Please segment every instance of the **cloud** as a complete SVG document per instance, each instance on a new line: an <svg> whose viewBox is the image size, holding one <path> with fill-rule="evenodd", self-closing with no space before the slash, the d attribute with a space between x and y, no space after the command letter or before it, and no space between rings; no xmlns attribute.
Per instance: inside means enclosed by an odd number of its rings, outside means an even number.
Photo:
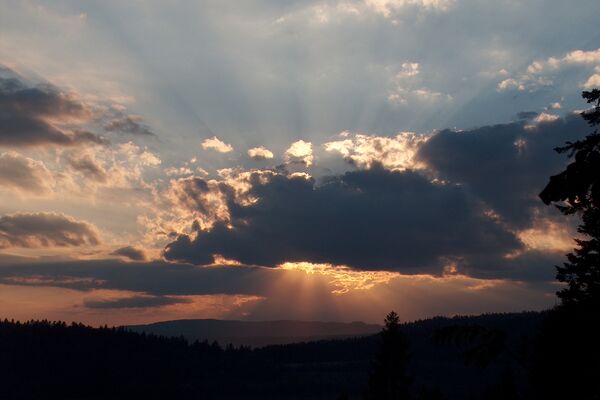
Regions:
<svg viewBox="0 0 600 400"><path fill-rule="evenodd" d="M312 147L312 142L306 142L303 140L299 140L292 143L286 151L284 155L286 162L294 164L296 163L303 164L308 167L312 165L314 159Z"/></svg>
<svg viewBox="0 0 600 400"><path fill-rule="evenodd" d="M144 178L145 173L150 169L157 167L161 164L161 159L154 153L131 142L109 146L97 146L74 150L70 149L62 152L61 163L71 171L74 178L81 178L76 180L85 190L96 189L101 187L110 188L122 188L147 189L148 185Z"/></svg>
<svg viewBox="0 0 600 400"><path fill-rule="evenodd" d="M414 62L403 62L398 69L388 66L385 70L386 74L391 75L390 80L392 88L388 92L387 98L390 103L403 105L407 105L409 101L428 102L443 100L452 100L452 96L428 88L424 86L425 80L421 75L421 67L420 63Z"/></svg>
<svg viewBox="0 0 600 400"><path fill-rule="evenodd" d="M542 112L532 120L539 124L542 123L547 123L557 121L560 119L560 116L553 114Z"/></svg>
<svg viewBox="0 0 600 400"><path fill-rule="evenodd" d="M262 146L258 147L255 147L248 150L247 153L250 158L254 160L263 160L272 159L274 156L272 152L266 148Z"/></svg>
<svg viewBox="0 0 600 400"><path fill-rule="evenodd" d="M154 134L149 127L143 124L142 121L143 121L142 117L133 115L122 115L109 121L103 126L105 130L111 132L115 132L126 133L134 135L139 135L154 136Z"/></svg>
<svg viewBox="0 0 600 400"><path fill-rule="evenodd" d="M548 107L548 109L560 109L562 108L562 104L561 106L560 102L555 102L551 103Z"/></svg>
<svg viewBox="0 0 600 400"><path fill-rule="evenodd" d="M7 187L25 193L36 195L42 195L48 193L51 189L53 178L50 172L43 163L21 155L15 152L5 152L0 154L0 187Z"/></svg>
<svg viewBox="0 0 600 400"><path fill-rule="evenodd" d="M9 70L0 66L0 146L30 146L47 145L72 146L86 143L101 144L106 143L104 139L83 129L73 128L72 125L87 121L91 118L91 110L76 98L49 85L29 86L20 77Z"/></svg>
<svg viewBox="0 0 600 400"><path fill-rule="evenodd" d="M484 215L482 210L461 187L430 182L425 176L412 171L394 172L375 167L369 170L356 171L328 179L319 186L314 180L295 176L274 175L269 178L254 176L248 195L257 199L253 203L237 204L231 194L226 194L229 213L229 221L217 221L211 228L203 229L197 226L193 235L181 235L164 249L164 256L168 260L206 265L211 263L214 253L247 264L275 266L288 262L301 261L349 266L360 269L382 269L402 271L408 273L440 272L439 259L450 257L467 257L485 254L490 257L507 253L522 248L518 239Z"/></svg>
<svg viewBox="0 0 600 400"><path fill-rule="evenodd" d="M564 119L554 115L543 113L533 118L537 124L532 125L526 121L483 127L465 131L444 130L435 134L419 148L417 158L428 166L438 178L456 184L461 184L476 197L480 199L506 222L515 227L526 227L531 224L535 209L542 208L538 195L545 185L549 177L564 168L565 157L557 154L553 149L567 141L584 136L589 129L580 116L568 116Z"/></svg>
<svg viewBox="0 0 600 400"><path fill-rule="evenodd" d="M207 149L211 149L216 151L220 153L227 153L233 151L233 147L229 144L224 143L224 142L215 136L211 137L213 138L205 139L201 144L202 148L206 150Z"/></svg>
<svg viewBox="0 0 600 400"><path fill-rule="evenodd" d="M550 74L565 68L574 66L593 67L597 70L600 68L600 49L587 51L581 50L574 50L567 53L561 57L550 57L544 60L537 60L529 64L525 72L513 77L505 79L497 85L497 91L503 91L514 89L521 91L529 90L534 91L542 87L554 85L554 81ZM597 86L600 82L600 78L596 78L596 75L592 75L582 86L587 89Z"/></svg>
<svg viewBox="0 0 600 400"><path fill-rule="evenodd" d="M329 152L336 152L340 154L349 162L361 168L369 168L376 164L380 164L386 168L394 170L417 169L424 167L415 157L417 151L420 145L428 139L430 135L421 135L410 132L403 132L393 137L386 137L362 134L356 134L352 136L346 131L341 134L342 139L337 141L328 142L324 144L325 150Z"/></svg>
<svg viewBox="0 0 600 400"><path fill-rule="evenodd" d="M131 246L126 246L115 250L109 254L122 257L129 260L136 261L145 261L147 258L146 252L142 249Z"/></svg>
<svg viewBox="0 0 600 400"><path fill-rule="evenodd" d="M446 11L454 2L454 0L364 0L364 3L374 11L381 14L387 18L391 17L396 12L406 7L414 7L428 11Z"/></svg>
<svg viewBox="0 0 600 400"><path fill-rule="evenodd" d="M587 81L583 84L583 88L587 90L590 90L596 88L600 88L600 65L595 68L596 73L589 77Z"/></svg>
<svg viewBox="0 0 600 400"><path fill-rule="evenodd" d="M114 299L88 299L84 300L84 307L92 309L110 309L133 308L152 308L176 304L184 304L193 302L189 299L180 297L166 296L147 296L136 295L136 296Z"/></svg>
<svg viewBox="0 0 600 400"><path fill-rule="evenodd" d="M259 295L268 292L274 282L282 276L283 271L251 266L247 266L243 268L223 266L199 267L186 264L176 264L159 261L153 262L127 262L116 260L90 260L68 261L24 262L12 263L0 263L0 283L34 286L50 286L84 290L99 288L132 291L154 296L179 296L205 294L238 294Z"/></svg>
<svg viewBox="0 0 600 400"><path fill-rule="evenodd" d="M214 180L208 180L195 176L172 180L167 195L175 209L182 210L187 216L196 214L197 212L203 226L210 225L217 220L225 220L229 219L229 211L227 205L227 194L232 193L233 189L229 186L221 182Z"/></svg>
<svg viewBox="0 0 600 400"><path fill-rule="evenodd" d="M104 169L102 165L88 154L78 156L74 154L67 157L67 163L70 168L75 171L83 175L88 178L98 182L103 183L107 181L108 177L108 173Z"/></svg>
<svg viewBox="0 0 600 400"><path fill-rule="evenodd" d="M42 247L60 247L73 246L96 245L100 243L98 233L95 227L86 222L79 221L63 214L46 212L20 213L8 214L0 217L0 248L19 247L29 248Z"/></svg>
<svg viewBox="0 0 600 400"><path fill-rule="evenodd" d="M481 279L460 275L436 276L354 271L343 268L312 265L307 271L304 264L275 268L214 266L202 267L161 262L141 263L126 263L114 260L84 260L56 262L0 263L0 300L10 308L10 316L29 315L19 309L20 302L10 294L21 293L21 298L44 297L42 315L58 315L60 319L88 320L92 315L96 324L112 323L119 306L148 306L147 320L191 318L245 318L267 320L291 318L309 320L357 320L374 321L399 304L404 305L402 313L404 319L414 319L434 316L546 308L552 305L554 287L544 282L518 282L501 279ZM219 297L212 299L206 296L235 296L235 315L228 312L216 312L223 300ZM195 302L175 307L163 307L164 297L174 299L188 299ZM551 281L553 273L552 263L557 260L551 260L544 267ZM126 313L118 324L131 320L131 310L124 309ZM92 310L82 307L86 303L100 307ZM175 312L174 308L185 311L182 315ZM198 309L196 301L206 305ZM69 304L63 300L69 297L73 299ZM528 269L528 262L519 267ZM501 268L492 273L503 273Z"/></svg>
<svg viewBox="0 0 600 400"><path fill-rule="evenodd" d="M195 173L190 168L186 167L178 167L180 168L174 167L169 167L164 170L165 174L170 177L173 176L187 176L192 175Z"/></svg>

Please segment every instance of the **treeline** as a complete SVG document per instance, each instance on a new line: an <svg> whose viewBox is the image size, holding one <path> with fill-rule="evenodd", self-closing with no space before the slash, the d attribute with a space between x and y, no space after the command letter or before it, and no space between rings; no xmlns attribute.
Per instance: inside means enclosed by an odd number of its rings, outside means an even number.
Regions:
<svg viewBox="0 0 600 400"><path fill-rule="evenodd" d="M122 328L93 328L78 324L68 325L62 322L34 321L23 323L4 320L0 325L0 399L40 399L51 398L74 399L145 399L235 398L329 398L348 382L363 382L372 352L372 344L367 340L347 340L342 343L324 342L316 348L309 343L300 350L293 346L276 346L255 350L244 347L221 346L217 343L200 342L188 343L184 338L169 338L130 332ZM321 362L320 368L313 368L312 363Z"/></svg>
<svg viewBox="0 0 600 400"><path fill-rule="evenodd" d="M93 328L78 324L69 325L62 322L34 321L23 323L6 320L0 323L0 399L36 399L47 398L78 399L187 398L286 399L360 399L366 397L369 381L381 344L381 335L357 338L271 346L255 349L197 341L189 344L184 338L169 338L130 332L123 328ZM500 329L507 332L507 347L516 351L520 343L538 327L542 317L539 313L482 315L478 317L438 318L402 325L401 329L407 336L407 372L411 380L411 393L443 393L445 399L483 398L480 394L497 384L498 378L506 370L516 371L512 375L519 383L525 379L515 360L502 354L486 368L474 368L464 363L463 350L452 343L437 343L435 332L454 326L483 326L491 330Z"/></svg>

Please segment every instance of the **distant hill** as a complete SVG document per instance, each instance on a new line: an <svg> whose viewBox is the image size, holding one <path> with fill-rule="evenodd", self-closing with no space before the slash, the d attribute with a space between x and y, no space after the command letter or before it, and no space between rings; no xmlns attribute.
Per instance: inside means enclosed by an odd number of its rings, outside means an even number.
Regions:
<svg viewBox="0 0 600 400"><path fill-rule="evenodd" d="M282 320L278 321L249 321L205 319L194 319L192 320L179 320L159 322L145 325L137 325L125 326L126 329L136 332L152 333L156 335L173 337L182 336L191 341L199 340L216 341L222 344L244 345L254 347L260 347L268 345L285 344L331 339L340 339L365 336L374 334L382 330L380 325L357 322L350 323Z"/></svg>

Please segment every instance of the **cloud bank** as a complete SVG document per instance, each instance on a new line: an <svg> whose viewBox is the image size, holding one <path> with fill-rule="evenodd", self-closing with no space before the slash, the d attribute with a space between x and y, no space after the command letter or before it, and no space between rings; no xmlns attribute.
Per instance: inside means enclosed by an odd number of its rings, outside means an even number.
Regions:
<svg viewBox="0 0 600 400"><path fill-rule="evenodd" d="M17 213L0 216L0 248L21 247L27 248L44 247L58 247L92 245L97 245L101 242L96 228L90 224L59 213L37 212L39 213Z"/></svg>

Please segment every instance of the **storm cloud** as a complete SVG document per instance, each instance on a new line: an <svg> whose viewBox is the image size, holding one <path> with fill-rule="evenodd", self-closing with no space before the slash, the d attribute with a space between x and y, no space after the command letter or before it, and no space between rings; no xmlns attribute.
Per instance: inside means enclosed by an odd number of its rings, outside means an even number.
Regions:
<svg viewBox="0 0 600 400"><path fill-rule="evenodd" d="M91 260L46 262L32 259L28 261L15 261L10 259L0 263L0 283L30 286L48 286L68 288L77 290L108 289L132 291L154 296L178 296L208 294L240 294L257 295L266 293L274 282L289 271L249 266L243 268L233 267L200 267L187 264L176 264L159 261L155 262L127 262L116 260Z"/></svg>
<svg viewBox="0 0 600 400"><path fill-rule="evenodd" d="M248 264L275 266L288 261L305 261L349 266L360 269L385 269L413 273L440 273L440 259L483 255L496 256L520 249L522 245L515 236L484 215L483 210L460 186L432 182L423 175L415 172L391 172L379 166L368 170L356 171L328 179L318 186L313 179L295 176L274 175L269 179L255 175L248 195L259 200L250 204L237 204L230 194L228 204L231 220L218 222L209 230L202 230L197 226L196 236L181 235L164 249L165 259L203 265L210 264L215 253Z"/></svg>
<svg viewBox="0 0 600 400"><path fill-rule="evenodd" d="M535 214L534 210L542 207L538 195L547 183L549 176L554 175L562 169L566 161L565 157L552 150L570 140L576 140L588 133L589 128L579 115L570 115L565 118L534 118L530 121L523 121L507 124L487 126L465 131L444 130L434 135L418 149L417 158L426 163L440 179L463 185L471 193L482 200L506 222L519 229L530 225Z"/></svg>

